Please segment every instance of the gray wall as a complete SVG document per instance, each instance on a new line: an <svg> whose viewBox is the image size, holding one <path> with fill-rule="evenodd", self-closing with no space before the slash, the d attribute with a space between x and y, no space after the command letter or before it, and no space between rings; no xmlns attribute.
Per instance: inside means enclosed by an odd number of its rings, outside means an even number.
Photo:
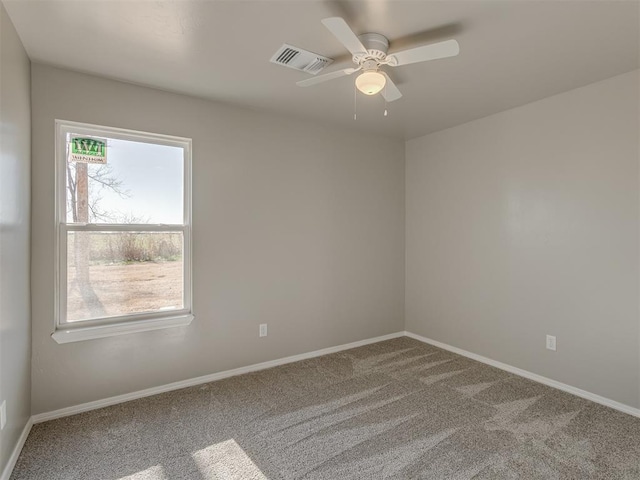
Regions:
<svg viewBox="0 0 640 480"><path fill-rule="evenodd" d="M638 147L639 133L639 77L636 71L486 118L407 142L406 185L406 330L605 396L632 406L639 407L639 325L638 306L639 240ZM556 353L545 350L545 334L557 335L558 348Z"/></svg>
<svg viewBox="0 0 640 480"><path fill-rule="evenodd" d="M7 400L7 425L0 433L0 473L4 470L8 459L30 416L31 372L29 256L30 202L30 63L3 5L0 4L0 230L0 401Z"/></svg>
<svg viewBox="0 0 640 480"><path fill-rule="evenodd" d="M401 330L405 329L636 406L640 406L639 318L638 72L624 75L406 143L406 293L405 288L405 143L368 136L34 64L32 74L34 152L32 265L33 283L33 413L39 413L184 379ZM53 341L53 151L55 118L191 137L194 141L194 323L187 327L60 345ZM544 335L557 335L558 352L544 350ZM269 323L269 338L258 339L257 324Z"/></svg>
<svg viewBox="0 0 640 480"><path fill-rule="evenodd" d="M404 297L404 142L354 133L150 89L34 64L32 70L33 130L33 214L32 260L33 292L33 414L220 371L403 330ZM54 299L54 122L55 118L193 138L193 183L194 309L196 317L191 326L60 345L52 340ZM258 324L269 323L269 337L258 338Z"/></svg>

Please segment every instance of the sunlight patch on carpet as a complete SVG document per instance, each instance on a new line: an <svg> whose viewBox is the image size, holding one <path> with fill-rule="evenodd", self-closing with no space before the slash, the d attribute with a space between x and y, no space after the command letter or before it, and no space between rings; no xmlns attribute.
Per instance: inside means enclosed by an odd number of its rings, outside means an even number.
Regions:
<svg viewBox="0 0 640 480"><path fill-rule="evenodd" d="M203 479L208 480L267 480L267 478L237 443L233 438L226 441L215 444L191 454L199 469Z"/></svg>
<svg viewBox="0 0 640 480"><path fill-rule="evenodd" d="M154 466L147 469L128 476L119 478L118 480L168 480L166 476L165 477L165 472L162 466L158 465L159 466Z"/></svg>

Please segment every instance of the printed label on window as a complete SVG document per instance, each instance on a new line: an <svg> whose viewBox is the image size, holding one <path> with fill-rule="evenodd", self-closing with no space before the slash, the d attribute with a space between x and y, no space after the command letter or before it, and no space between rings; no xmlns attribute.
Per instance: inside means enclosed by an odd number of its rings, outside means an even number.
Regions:
<svg viewBox="0 0 640 480"><path fill-rule="evenodd" d="M107 164L107 155L106 140L102 139L82 137L78 136L72 136L70 140L70 147L68 151L68 162L73 162L99 164Z"/></svg>

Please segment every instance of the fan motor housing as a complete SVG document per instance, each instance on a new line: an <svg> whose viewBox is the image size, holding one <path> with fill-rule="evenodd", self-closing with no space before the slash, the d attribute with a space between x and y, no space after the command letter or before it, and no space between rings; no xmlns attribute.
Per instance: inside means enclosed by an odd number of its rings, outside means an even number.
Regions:
<svg viewBox="0 0 640 480"><path fill-rule="evenodd" d="M385 36L375 33L366 33L359 36L358 38L367 50L367 56L356 55L353 57L353 61L358 64L364 59L370 59L383 60L386 56L389 46L389 41Z"/></svg>

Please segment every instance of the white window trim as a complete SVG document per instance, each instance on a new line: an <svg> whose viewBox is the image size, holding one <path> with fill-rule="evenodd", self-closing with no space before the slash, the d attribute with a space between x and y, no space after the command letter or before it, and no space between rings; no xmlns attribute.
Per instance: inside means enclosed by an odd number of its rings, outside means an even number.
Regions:
<svg viewBox="0 0 640 480"><path fill-rule="evenodd" d="M194 317L192 310L191 178L191 139L180 137L149 133L61 120L55 120L55 200L56 204L55 213L56 236L55 243L55 311L52 338L59 344L133 333L189 325ZM184 224L169 225L161 224L124 225L120 224L66 224L66 142L61 141L67 133L82 134L134 141L151 142L156 144L180 147L184 149ZM184 293L184 305L182 309L163 312L153 312L102 318L76 322L63 322L66 311L66 253L67 231L106 231L183 231Z"/></svg>

